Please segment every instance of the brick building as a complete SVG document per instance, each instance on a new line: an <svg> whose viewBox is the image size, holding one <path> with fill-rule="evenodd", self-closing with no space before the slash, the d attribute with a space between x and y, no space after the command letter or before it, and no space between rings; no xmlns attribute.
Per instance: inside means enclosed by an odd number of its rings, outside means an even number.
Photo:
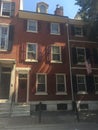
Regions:
<svg viewBox="0 0 98 130"><path fill-rule="evenodd" d="M98 109L98 72L97 65L98 61L97 56L98 55L97 44L96 42L89 41L86 36L86 31L85 24L81 21L69 18L63 15L63 7L57 6L54 14L48 14L48 5L43 2L39 2L36 8L36 12L31 12L23 10L23 0L11 0L7 1L5 0L1 0L0 5L0 67L0 103L6 104L10 110L13 109L13 112L17 111L17 105L20 106L21 114L24 110L24 114L28 113L33 110L37 110L39 102L42 102L42 109L47 110L55 111L56 110L72 110L72 101L76 99L79 109ZM91 67L90 73L88 76L87 70L85 64L85 59L89 60ZM13 98L15 102L12 109L10 103L11 105Z"/></svg>

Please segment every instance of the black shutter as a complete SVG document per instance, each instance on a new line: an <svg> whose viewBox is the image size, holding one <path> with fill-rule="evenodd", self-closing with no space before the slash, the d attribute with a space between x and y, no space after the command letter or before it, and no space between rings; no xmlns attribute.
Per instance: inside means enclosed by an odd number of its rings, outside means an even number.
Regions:
<svg viewBox="0 0 98 130"><path fill-rule="evenodd" d="M88 75L87 77L86 75L86 79L87 91L89 93L91 93L95 91L94 81L94 77L92 75Z"/></svg>
<svg viewBox="0 0 98 130"><path fill-rule="evenodd" d="M41 32L41 21L38 21L38 32Z"/></svg>
<svg viewBox="0 0 98 130"><path fill-rule="evenodd" d="M46 58L47 63L49 63L51 59L51 46L47 46L46 49L46 54L47 60Z"/></svg>
<svg viewBox="0 0 98 130"><path fill-rule="evenodd" d="M15 14L15 2L11 2L11 16L12 18Z"/></svg>
<svg viewBox="0 0 98 130"><path fill-rule="evenodd" d="M94 48L93 49L93 54L94 64L98 64L98 49Z"/></svg>
<svg viewBox="0 0 98 130"><path fill-rule="evenodd" d="M14 27L15 26L11 25L9 27L9 38L8 47L8 51L11 51L13 43L14 37Z"/></svg>
<svg viewBox="0 0 98 130"><path fill-rule="evenodd" d="M60 26L60 34L63 35L65 34L65 24L61 23Z"/></svg>
<svg viewBox="0 0 98 130"><path fill-rule="evenodd" d="M72 80L73 92L76 93L77 93L77 80L76 75L72 75Z"/></svg>
<svg viewBox="0 0 98 130"><path fill-rule="evenodd" d="M24 20L24 30L26 33L27 29L27 20Z"/></svg>
<svg viewBox="0 0 98 130"><path fill-rule="evenodd" d="M90 61L91 64L92 61L91 57L91 53L89 49L89 48L84 49L86 50L86 59Z"/></svg>
<svg viewBox="0 0 98 130"><path fill-rule="evenodd" d="M48 21L47 23L47 33L50 34L51 32L51 25Z"/></svg>
<svg viewBox="0 0 98 130"><path fill-rule="evenodd" d="M74 25L71 25L71 34L72 36L75 35L75 29Z"/></svg>
<svg viewBox="0 0 98 130"><path fill-rule="evenodd" d="M87 36L87 26L83 26L83 36Z"/></svg>
<svg viewBox="0 0 98 130"><path fill-rule="evenodd" d="M72 60L73 64L77 64L77 57L76 48L74 46L72 49Z"/></svg>

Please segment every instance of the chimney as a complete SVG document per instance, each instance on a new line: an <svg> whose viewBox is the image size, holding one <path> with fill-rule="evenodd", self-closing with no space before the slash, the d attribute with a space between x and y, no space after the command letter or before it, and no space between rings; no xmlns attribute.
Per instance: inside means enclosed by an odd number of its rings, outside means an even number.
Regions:
<svg viewBox="0 0 98 130"><path fill-rule="evenodd" d="M23 10L23 0L20 0L20 10Z"/></svg>
<svg viewBox="0 0 98 130"><path fill-rule="evenodd" d="M56 5L55 15L58 15L63 16L63 6Z"/></svg>

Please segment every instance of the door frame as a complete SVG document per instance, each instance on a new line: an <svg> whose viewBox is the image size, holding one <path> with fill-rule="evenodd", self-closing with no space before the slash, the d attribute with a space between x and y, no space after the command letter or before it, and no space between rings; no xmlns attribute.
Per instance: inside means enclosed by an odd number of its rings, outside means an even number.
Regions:
<svg viewBox="0 0 98 130"><path fill-rule="evenodd" d="M31 69L30 68L26 68L18 67L16 69L16 91L14 92L16 92L15 96L16 94L15 101L17 104L18 102L18 94L19 80L18 81L19 78L19 74L27 74L27 94L26 103L30 102L29 101L29 73Z"/></svg>
<svg viewBox="0 0 98 130"><path fill-rule="evenodd" d="M0 68L2 68L2 66L5 67L11 67L12 68L11 73L10 83L9 90L9 99L0 99L0 103L4 103L9 102L10 103L12 99L12 96L14 92L15 82L15 73L16 63L15 59L0 59Z"/></svg>

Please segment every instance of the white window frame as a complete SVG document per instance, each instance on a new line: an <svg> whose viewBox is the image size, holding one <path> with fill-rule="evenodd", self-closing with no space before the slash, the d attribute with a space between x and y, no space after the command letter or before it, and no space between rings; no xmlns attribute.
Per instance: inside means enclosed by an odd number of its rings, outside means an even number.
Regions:
<svg viewBox="0 0 98 130"><path fill-rule="evenodd" d="M36 20L27 20L27 32L31 32L36 33L38 32L38 21ZM31 22L35 22L35 30L31 30L29 29L30 23Z"/></svg>
<svg viewBox="0 0 98 130"><path fill-rule="evenodd" d="M86 80L86 76L84 75L76 75L77 83L77 94L87 94L87 89ZM80 84L84 84L85 90L81 91L79 90L79 86ZM78 81L78 77L83 77L84 79L84 83L79 83Z"/></svg>
<svg viewBox="0 0 98 130"><path fill-rule="evenodd" d="M62 50L61 52L61 46L58 46L54 45L56 46L51 46L51 63L62 63L62 52L61 54ZM59 49L59 53L54 53L53 50L52 48L54 47L58 47ZM54 60L53 57L54 54L56 55L56 54L60 56L60 60Z"/></svg>
<svg viewBox="0 0 98 130"><path fill-rule="evenodd" d="M0 15L4 17L10 17L11 15L11 11L12 1L10 0L5 0L1 1L1 14ZM3 8L4 3L9 3L10 4L9 15L3 15L3 11L4 13Z"/></svg>
<svg viewBox="0 0 98 130"><path fill-rule="evenodd" d="M98 86L98 81L96 84L95 79L96 76L98 79L98 75L94 75L94 81L96 94L98 94L98 87L96 91L96 86Z"/></svg>
<svg viewBox="0 0 98 130"><path fill-rule="evenodd" d="M56 95L67 95L66 80L66 74L57 73L56 76ZM64 76L64 83L61 83L62 84L66 85L64 87L65 91L62 92L58 91L58 84L59 84L61 84L59 83L58 83L57 79L57 76Z"/></svg>
<svg viewBox="0 0 98 130"><path fill-rule="evenodd" d="M60 24L58 23L51 23L51 34L56 35L60 35ZM53 25L57 26L57 31L54 30Z"/></svg>
<svg viewBox="0 0 98 130"><path fill-rule="evenodd" d="M80 64L85 64L85 60L86 54L85 48L81 47L76 47L77 59L77 63ZM84 51L84 55L80 54L82 55L79 55L78 51L79 49L83 49ZM84 57L84 61L82 62L78 60L78 57L81 56Z"/></svg>
<svg viewBox="0 0 98 130"><path fill-rule="evenodd" d="M0 51L7 51L8 47L9 35L9 25L1 24L0 25ZM2 36L1 38L2 33L1 30L2 32L1 28L4 28L2 27L7 28L7 34L5 39L6 41L4 49L1 48L1 40Z"/></svg>
<svg viewBox="0 0 98 130"><path fill-rule="evenodd" d="M83 37L83 28L80 26L75 26L75 36L78 37ZM80 34L77 34L77 29L80 29Z"/></svg>
<svg viewBox="0 0 98 130"><path fill-rule="evenodd" d="M36 43L29 43L28 41L26 48L26 60L24 61L29 62L38 62L38 44ZM30 60L28 57L28 46L29 44L37 46L36 47L36 58L34 59L31 58ZM32 51L31 52L32 54Z"/></svg>
<svg viewBox="0 0 98 130"><path fill-rule="evenodd" d="M47 92L47 74L45 73L37 73L36 76L36 94L34 95L48 95ZM37 89L38 83L39 85L38 80L38 76L40 75L44 75L45 77L45 84L44 82L45 86L45 91L43 92L38 91Z"/></svg>

